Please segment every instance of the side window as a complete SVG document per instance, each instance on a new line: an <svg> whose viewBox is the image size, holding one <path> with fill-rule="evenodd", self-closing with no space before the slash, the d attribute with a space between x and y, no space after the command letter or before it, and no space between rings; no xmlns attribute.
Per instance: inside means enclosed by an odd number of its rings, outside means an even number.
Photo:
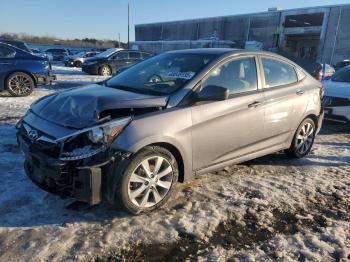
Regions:
<svg viewBox="0 0 350 262"><path fill-rule="evenodd" d="M15 55L15 51L11 49L6 47L0 46L0 58L13 58Z"/></svg>
<svg viewBox="0 0 350 262"><path fill-rule="evenodd" d="M294 69L294 67L284 62L273 59L267 58L262 58L262 63L264 70L265 79L265 83L266 87L273 87L290 84L298 81L297 75Z"/></svg>
<svg viewBox="0 0 350 262"><path fill-rule="evenodd" d="M251 57L246 58L238 59L227 62L212 71L207 79L202 83L202 87L213 85L220 86L228 89L230 94L236 94L251 91L257 90L257 72L256 67L255 58Z"/></svg>
<svg viewBox="0 0 350 262"><path fill-rule="evenodd" d="M113 58L113 59L117 60L121 60L128 59L128 53L126 52L120 52L116 54Z"/></svg>
<svg viewBox="0 0 350 262"><path fill-rule="evenodd" d="M140 59L140 53L138 52L129 52L129 58L132 59Z"/></svg>

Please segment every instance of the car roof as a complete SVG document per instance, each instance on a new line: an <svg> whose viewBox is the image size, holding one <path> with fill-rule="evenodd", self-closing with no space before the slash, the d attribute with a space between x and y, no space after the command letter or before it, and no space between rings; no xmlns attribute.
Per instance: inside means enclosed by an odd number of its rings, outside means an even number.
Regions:
<svg viewBox="0 0 350 262"><path fill-rule="evenodd" d="M120 49L119 51L118 49L118 53L120 51L135 52L146 53L151 53L147 51L138 50L128 49Z"/></svg>
<svg viewBox="0 0 350 262"><path fill-rule="evenodd" d="M0 42L7 43L26 43L24 41L12 39L2 38L0 38Z"/></svg>
<svg viewBox="0 0 350 262"><path fill-rule="evenodd" d="M12 47L16 47L17 48L25 51L30 53L31 51L29 47L28 47L24 41L12 39L0 38L0 43L3 43L8 45Z"/></svg>
<svg viewBox="0 0 350 262"><path fill-rule="evenodd" d="M11 48L17 51L17 50L24 51L26 51L22 49L10 44L3 42L2 43L0 39L0 45L7 47L7 48Z"/></svg>
<svg viewBox="0 0 350 262"><path fill-rule="evenodd" d="M166 53L191 53L196 54L194 53L201 54L215 54L219 56L222 55L240 54L263 55L273 56L277 58L283 58L288 60L288 59L275 53L266 51L247 50L245 49L225 48L199 48L195 49L189 49L179 50L169 51Z"/></svg>

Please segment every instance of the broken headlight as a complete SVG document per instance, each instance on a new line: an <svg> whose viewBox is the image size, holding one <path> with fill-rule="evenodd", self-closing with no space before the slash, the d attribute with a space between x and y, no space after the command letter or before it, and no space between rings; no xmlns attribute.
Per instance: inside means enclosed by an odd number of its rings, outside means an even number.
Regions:
<svg viewBox="0 0 350 262"><path fill-rule="evenodd" d="M97 126L90 128L85 129L74 133L68 136L55 140L58 142L62 142L62 148L60 156L60 160L66 161L70 161L82 159L87 158L102 152L106 151L115 139L129 122L131 121L131 117L125 118L113 121Z"/></svg>

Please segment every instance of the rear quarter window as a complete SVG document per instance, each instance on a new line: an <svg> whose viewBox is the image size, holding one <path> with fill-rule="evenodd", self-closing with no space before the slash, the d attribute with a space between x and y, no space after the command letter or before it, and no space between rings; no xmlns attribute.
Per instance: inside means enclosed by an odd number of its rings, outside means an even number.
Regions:
<svg viewBox="0 0 350 262"><path fill-rule="evenodd" d="M15 51L12 49L6 47L0 46L0 58L11 58L15 57Z"/></svg>
<svg viewBox="0 0 350 262"><path fill-rule="evenodd" d="M264 71L265 79L265 85L267 88L281 86L290 84L294 83L298 81L298 79L297 75L293 66L287 63L275 59L263 57L262 60L261 58Z"/></svg>

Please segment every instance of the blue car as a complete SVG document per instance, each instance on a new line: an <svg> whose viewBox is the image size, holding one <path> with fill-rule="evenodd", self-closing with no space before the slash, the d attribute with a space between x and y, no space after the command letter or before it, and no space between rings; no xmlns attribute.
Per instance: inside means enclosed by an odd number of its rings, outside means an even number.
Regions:
<svg viewBox="0 0 350 262"><path fill-rule="evenodd" d="M0 90L6 90L13 96L28 96L36 86L49 84L54 78L51 72L51 65L47 59L27 52L14 46L0 42Z"/></svg>

